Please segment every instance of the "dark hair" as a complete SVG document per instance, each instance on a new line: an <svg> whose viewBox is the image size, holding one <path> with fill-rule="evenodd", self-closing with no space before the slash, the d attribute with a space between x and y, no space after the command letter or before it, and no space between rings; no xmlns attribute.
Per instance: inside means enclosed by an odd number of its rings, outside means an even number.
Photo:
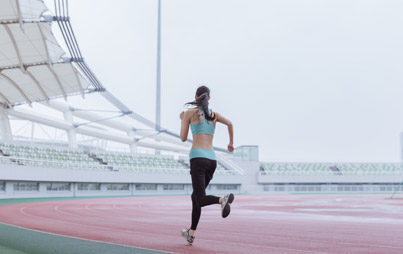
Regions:
<svg viewBox="0 0 403 254"><path fill-rule="evenodd" d="M202 109L204 113L204 117L209 121L213 121L216 117L214 113L213 113L211 117L210 114L208 112L208 107L209 103L208 98L210 95L210 90L208 87L204 86L200 86L197 90L196 93L197 99L194 101L186 103L185 105L194 105L202 108Z"/></svg>

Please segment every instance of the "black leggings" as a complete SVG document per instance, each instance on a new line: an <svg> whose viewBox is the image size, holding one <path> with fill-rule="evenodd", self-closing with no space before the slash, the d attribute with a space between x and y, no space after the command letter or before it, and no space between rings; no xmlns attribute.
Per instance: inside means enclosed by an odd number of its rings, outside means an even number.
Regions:
<svg viewBox="0 0 403 254"><path fill-rule="evenodd" d="M212 178L215 171L217 165L217 161L204 158L194 158L190 160L190 166L191 170L190 172L192 181L193 191L191 196L192 200L192 220L191 229L196 230L200 218L201 212L201 207L202 207L214 204L219 204L219 197L210 195L206 196L205 190Z"/></svg>

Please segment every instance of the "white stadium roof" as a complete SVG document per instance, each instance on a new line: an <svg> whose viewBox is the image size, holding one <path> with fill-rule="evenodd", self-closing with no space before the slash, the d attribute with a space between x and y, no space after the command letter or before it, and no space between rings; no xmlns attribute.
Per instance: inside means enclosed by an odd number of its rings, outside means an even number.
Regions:
<svg viewBox="0 0 403 254"><path fill-rule="evenodd" d="M82 93L91 85L70 61L63 61L62 57L65 53L57 42L51 30L51 23L42 14L48 10L42 1L38 0L12 0L6 1L2 0L0 3L0 104L13 105L24 103L47 100L57 97L66 97L71 94Z"/></svg>

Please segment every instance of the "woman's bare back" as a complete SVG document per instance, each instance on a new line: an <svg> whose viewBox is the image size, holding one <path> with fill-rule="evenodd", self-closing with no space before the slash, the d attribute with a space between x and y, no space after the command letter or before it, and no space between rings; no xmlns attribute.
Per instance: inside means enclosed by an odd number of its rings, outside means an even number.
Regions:
<svg viewBox="0 0 403 254"><path fill-rule="evenodd" d="M213 150L213 136L208 134L195 134L197 135L193 135L193 143L192 148L201 148L211 150ZM191 125L195 124L199 124L203 122L204 120L204 116L203 116L198 108L194 108L187 111L186 110L186 114L189 114L190 118L190 123ZM215 127L216 124L216 120L215 120L211 122Z"/></svg>

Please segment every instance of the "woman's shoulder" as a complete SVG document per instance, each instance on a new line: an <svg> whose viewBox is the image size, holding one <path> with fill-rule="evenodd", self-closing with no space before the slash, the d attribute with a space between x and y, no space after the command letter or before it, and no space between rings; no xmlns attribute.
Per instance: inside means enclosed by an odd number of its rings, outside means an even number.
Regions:
<svg viewBox="0 0 403 254"><path fill-rule="evenodd" d="M198 110L197 106L196 108L190 108L185 111L185 116L190 117L195 114Z"/></svg>
<svg viewBox="0 0 403 254"><path fill-rule="evenodd" d="M199 111L200 110L196 107L194 108L190 108L185 111L185 113L189 113L187 114L192 113Z"/></svg>

